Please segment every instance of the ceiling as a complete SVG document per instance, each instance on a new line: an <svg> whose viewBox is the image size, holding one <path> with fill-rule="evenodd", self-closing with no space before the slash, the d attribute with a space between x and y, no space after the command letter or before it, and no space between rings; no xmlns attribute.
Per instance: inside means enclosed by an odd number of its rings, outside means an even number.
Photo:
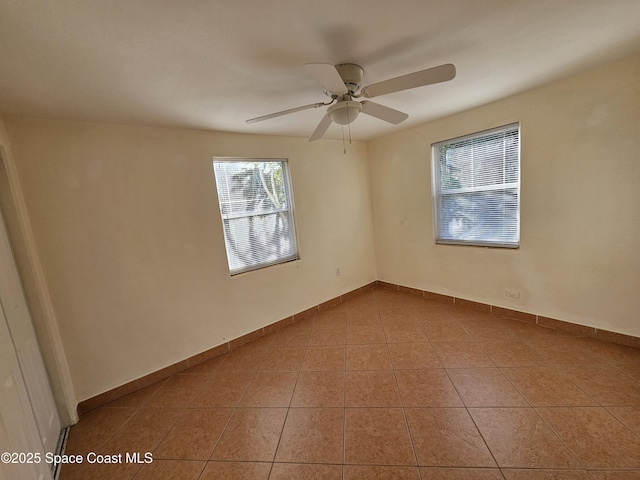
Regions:
<svg viewBox="0 0 640 480"><path fill-rule="evenodd" d="M364 140L496 100L587 68L640 51L640 1L636 0L256 0L5 0L0 3L0 111L4 114L108 122L174 126L246 133L309 136L323 116L321 109L313 109L254 124L245 123L246 119L329 99L302 66L306 62L357 63L365 69L364 85L446 63L454 63L458 73L453 81L377 97L374 101L408 113L410 118L397 127L363 114L351 125L351 137ZM341 138L341 126L332 125L324 137Z"/></svg>

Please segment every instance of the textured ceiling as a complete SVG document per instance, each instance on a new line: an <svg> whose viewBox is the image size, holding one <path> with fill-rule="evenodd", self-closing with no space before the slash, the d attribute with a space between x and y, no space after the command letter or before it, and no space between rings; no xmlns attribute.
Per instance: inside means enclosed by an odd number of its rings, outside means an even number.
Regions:
<svg viewBox="0 0 640 480"><path fill-rule="evenodd" d="M364 85L445 63L455 63L458 76L450 82L377 97L376 102L409 113L409 119L397 127L362 114L350 127L353 139L366 139L480 105L640 50L640 0L381 0L229 0L3 0L0 4L0 112L6 114L110 122L176 126L250 133L309 136L323 115L322 109L314 109L259 123L245 124L249 118L328 99L302 66L307 62L356 63L365 68ZM341 127L332 124L325 137L341 138Z"/></svg>

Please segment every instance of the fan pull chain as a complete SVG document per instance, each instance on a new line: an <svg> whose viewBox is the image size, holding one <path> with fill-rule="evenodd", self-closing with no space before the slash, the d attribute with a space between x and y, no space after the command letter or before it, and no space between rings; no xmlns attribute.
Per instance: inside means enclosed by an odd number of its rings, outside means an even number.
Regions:
<svg viewBox="0 0 640 480"><path fill-rule="evenodd" d="M346 154L346 147L344 131L344 125L341 125L342 134L343 146L343 154Z"/></svg>
<svg viewBox="0 0 640 480"><path fill-rule="evenodd" d="M350 126L351 122L350 115L350 110L351 109L347 108L347 121L349 140L349 142L350 146L352 142L351 139L351 133ZM343 153L346 154L346 148L344 136L344 125L342 126L343 136L343 149L344 149Z"/></svg>
<svg viewBox="0 0 640 480"><path fill-rule="evenodd" d="M351 123L350 114L350 110L351 109L347 108L347 117L348 121L347 126L348 124L349 143L351 146L351 132L350 127Z"/></svg>

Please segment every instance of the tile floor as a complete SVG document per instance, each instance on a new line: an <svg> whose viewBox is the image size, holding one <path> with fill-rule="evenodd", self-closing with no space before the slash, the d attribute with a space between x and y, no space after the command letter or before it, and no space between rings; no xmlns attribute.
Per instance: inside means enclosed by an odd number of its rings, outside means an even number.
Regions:
<svg viewBox="0 0 640 480"><path fill-rule="evenodd" d="M152 464L65 465L60 480L89 479L120 480L309 479L332 480L386 479L515 480L525 479L610 480L640 479L640 350L592 340L379 288L242 347L86 414L70 432L66 454L152 452Z"/></svg>

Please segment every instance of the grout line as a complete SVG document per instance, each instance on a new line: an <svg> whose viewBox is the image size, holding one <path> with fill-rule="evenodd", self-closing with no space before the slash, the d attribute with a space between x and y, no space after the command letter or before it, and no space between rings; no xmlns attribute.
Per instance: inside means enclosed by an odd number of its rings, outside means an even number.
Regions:
<svg viewBox="0 0 640 480"><path fill-rule="evenodd" d="M274 464L276 463L276 459L277 455L282 439L283 433L287 423L288 416L291 410L291 406L296 390L300 374L304 360L308 351L310 337L317 317L317 313L312 316L312 325L308 333L304 347L305 349L305 353L297 371L296 375L296 379L287 408L285 416L280 433L276 447L273 454L273 458L271 462L271 466L269 470L268 478L270 478L272 473Z"/></svg>
<svg viewBox="0 0 640 480"><path fill-rule="evenodd" d="M212 457L216 448L220 442L229 425L237 410L237 408L233 406L233 410L230 415L227 421L218 438L215 442L213 446L210 454L207 460L205 461L212 461ZM227 408L225 407L217 407L220 408Z"/></svg>
<svg viewBox="0 0 640 480"><path fill-rule="evenodd" d="M202 468L200 472L195 480L200 480L202 477L203 473L207 466L208 462L208 459L206 462L205 460Z"/></svg>
<svg viewBox="0 0 640 480"><path fill-rule="evenodd" d="M343 374L343 399L342 403L343 417L342 448L342 476L343 480L345 479L346 475L345 469L346 459L346 432L347 412L346 408L347 386L347 340L348 330L345 335ZM347 321L347 330L348 328L348 319Z"/></svg>
<svg viewBox="0 0 640 480"><path fill-rule="evenodd" d="M429 344L438 357L445 373L448 379L462 403L465 411L475 427L487 450L491 456L497 468L500 469L500 474L504 477L502 470L486 440L482 434L469 410L469 408L459 391L457 386L450 376L448 370L444 365L437 352L433 346L426 332L425 335ZM474 337L464 326L461 322L460 324L463 329L470 337ZM491 358L485 353L485 354L494 365L494 367L487 367L490 368L497 368L497 367ZM484 350L481 345L481 347L484 353Z"/></svg>
<svg viewBox="0 0 640 480"><path fill-rule="evenodd" d="M415 446L412 432L408 421L406 409L403 398L398 381L395 367L393 364L393 359L391 358L392 366L392 370L398 394L405 424L409 438L416 465L418 472L419 479L422 480L422 475L418 458L417 452ZM389 355L391 356L389 350Z"/></svg>
<svg viewBox="0 0 640 480"><path fill-rule="evenodd" d="M574 458L581 467L586 470L588 467L584 465L579 456L564 440L561 436L556 430L544 417L538 410L538 407L532 406L533 409L543 422L550 430L553 434L561 443ZM554 407L549 408L581 408L579 407ZM604 408L602 407L594 407L597 408ZM589 408L594 408L593 406Z"/></svg>

